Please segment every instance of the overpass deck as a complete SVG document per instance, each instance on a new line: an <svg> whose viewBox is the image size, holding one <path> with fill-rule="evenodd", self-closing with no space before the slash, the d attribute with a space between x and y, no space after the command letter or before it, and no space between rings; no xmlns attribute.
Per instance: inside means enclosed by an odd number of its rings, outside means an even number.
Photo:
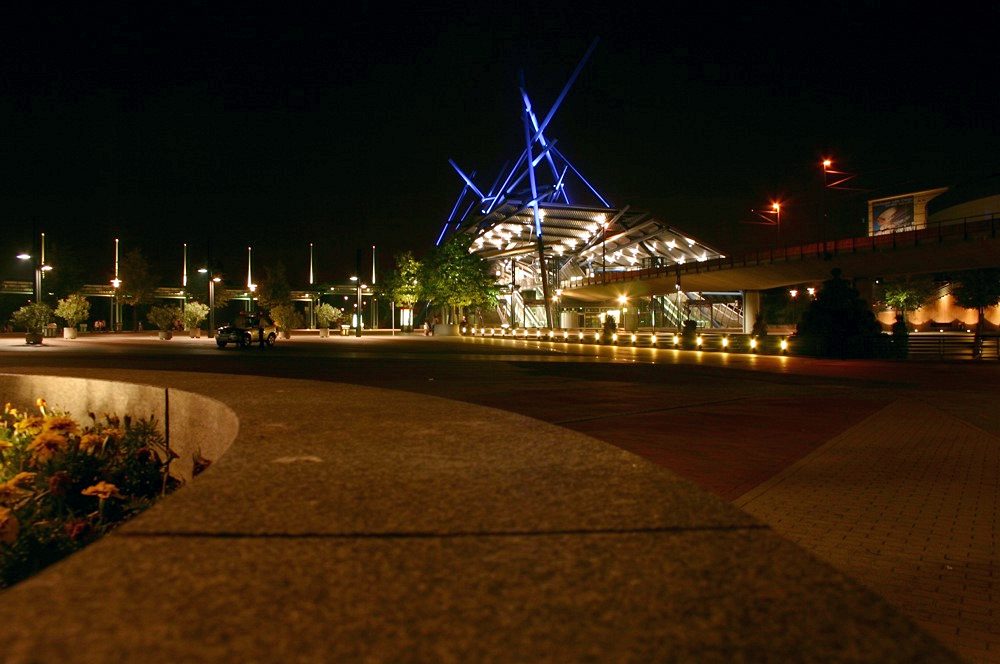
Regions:
<svg viewBox="0 0 1000 664"><path fill-rule="evenodd" d="M623 294L638 296L674 293L678 285L685 291L714 291L761 290L828 279L833 268L840 268L845 277L868 279L905 274L924 274L1000 266L1000 244L997 240L1000 217L991 215L986 218L939 224L920 229L890 234L842 239L752 252L705 261L633 270L607 272L561 284L562 297L583 301L605 301Z"/></svg>

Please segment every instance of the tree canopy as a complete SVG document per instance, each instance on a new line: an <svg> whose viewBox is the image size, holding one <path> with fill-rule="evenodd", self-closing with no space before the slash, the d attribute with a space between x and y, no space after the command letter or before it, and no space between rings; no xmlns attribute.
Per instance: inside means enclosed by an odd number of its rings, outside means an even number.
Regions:
<svg viewBox="0 0 1000 664"><path fill-rule="evenodd" d="M412 252L406 251L395 258L396 268L383 283L382 293L401 307L412 307L419 301L421 294L421 285L420 281L422 264L413 256Z"/></svg>
<svg viewBox="0 0 1000 664"><path fill-rule="evenodd" d="M481 257L469 251L471 236L458 235L433 250L422 264L419 280L422 296L434 305L442 307L451 320L445 322L454 322L460 309L464 307L481 307L495 304L499 292L487 261Z"/></svg>
<svg viewBox="0 0 1000 664"><path fill-rule="evenodd" d="M840 268L835 268L832 272L832 278L826 281L797 326L797 336L801 338L805 352L824 356L845 357L859 357L873 354L876 346L875 341L880 335L880 327L868 303L861 298L859 293L846 279L842 278Z"/></svg>

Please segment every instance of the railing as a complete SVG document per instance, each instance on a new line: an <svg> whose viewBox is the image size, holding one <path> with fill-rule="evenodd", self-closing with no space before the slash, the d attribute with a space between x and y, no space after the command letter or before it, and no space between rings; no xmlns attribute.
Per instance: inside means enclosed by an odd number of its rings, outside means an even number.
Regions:
<svg viewBox="0 0 1000 664"><path fill-rule="evenodd" d="M568 288L634 280L674 274L681 275L760 265L849 253L870 252L914 246L957 238L966 239L986 237L996 238L1000 225L1000 215L991 214L950 220L942 220L919 229L869 236L841 239L795 246L774 248L700 262L692 262L661 267L603 273L574 282Z"/></svg>

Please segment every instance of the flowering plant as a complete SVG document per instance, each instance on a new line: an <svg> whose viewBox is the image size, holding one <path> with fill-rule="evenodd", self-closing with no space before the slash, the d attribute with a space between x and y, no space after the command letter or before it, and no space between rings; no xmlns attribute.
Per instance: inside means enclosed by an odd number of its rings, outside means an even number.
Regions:
<svg viewBox="0 0 1000 664"><path fill-rule="evenodd" d="M180 483L169 475L170 462L176 457L152 420L106 415L100 419L90 412L91 425L82 426L70 416L50 409L42 398L31 412L6 404L0 423L0 588L7 587L93 541L127 519L149 507L158 496L176 487Z"/></svg>

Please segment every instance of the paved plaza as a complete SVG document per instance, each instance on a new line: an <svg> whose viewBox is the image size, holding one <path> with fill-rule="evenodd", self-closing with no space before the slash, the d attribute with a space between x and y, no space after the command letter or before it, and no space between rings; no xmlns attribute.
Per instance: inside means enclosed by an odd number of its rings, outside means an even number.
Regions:
<svg viewBox="0 0 1000 664"><path fill-rule="evenodd" d="M106 375L117 368L143 372L205 372L344 383L424 394L517 413L600 440L644 457L723 498L882 597L969 662L1000 661L996 536L997 507L1000 502L1000 412L995 407L1000 388L1000 363L851 362L503 340L374 336L323 340L305 335L284 341L271 351L215 349L211 340L179 338L164 343L139 335L105 335L76 341L47 340L47 348L25 348L13 337L0 338L0 371ZM468 424L427 413L426 420L416 417L408 436L432 436L444 428L460 439ZM532 488L543 504L547 489L543 483Z"/></svg>

